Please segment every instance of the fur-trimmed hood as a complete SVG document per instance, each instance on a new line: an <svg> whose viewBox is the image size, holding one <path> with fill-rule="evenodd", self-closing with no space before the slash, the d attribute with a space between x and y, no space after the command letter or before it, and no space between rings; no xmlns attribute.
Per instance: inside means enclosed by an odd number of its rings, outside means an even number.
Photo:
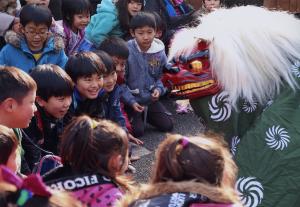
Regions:
<svg viewBox="0 0 300 207"><path fill-rule="evenodd" d="M6 43L10 44L17 48L21 48L21 43L23 39L24 41L24 36L21 34L19 34L11 30L8 30L5 35L5 39ZM52 43L53 41L53 44L50 44L50 47L56 51L59 51L64 49L64 43L63 38L57 35L53 35L52 33L49 33L47 41L48 43Z"/></svg>
<svg viewBox="0 0 300 207"><path fill-rule="evenodd" d="M127 207L135 201L143 199L148 199L159 196L163 194L169 194L178 192L193 193L201 195L206 197L210 200L215 203L232 204L238 204L235 206L239 206L238 198L233 190L229 189L223 189L212 186L205 184L192 181L174 182L169 181L169 182L158 183L154 184L142 184L141 186L130 193L126 194L116 205L118 207Z"/></svg>

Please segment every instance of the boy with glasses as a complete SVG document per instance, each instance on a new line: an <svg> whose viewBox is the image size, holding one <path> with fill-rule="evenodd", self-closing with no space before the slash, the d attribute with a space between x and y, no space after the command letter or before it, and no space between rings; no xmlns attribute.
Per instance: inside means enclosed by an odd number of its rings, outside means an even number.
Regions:
<svg viewBox="0 0 300 207"><path fill-rule="evenodd" d="M8 36L8 44L1 50L0 55L0 65L13 66L17 67L21 69L26 72L40 64L53 64L58 65L63 68L67 60L67 57L64 52L64 47L62 39L58 37L53 38L49 32L49 29L52 23L52 17L51 13L49 9L45 7L33 5L27 5L22 8L20 15L20 20L22 27L21 29L22 33L21 37L12 35L12 37Z"/></svg>

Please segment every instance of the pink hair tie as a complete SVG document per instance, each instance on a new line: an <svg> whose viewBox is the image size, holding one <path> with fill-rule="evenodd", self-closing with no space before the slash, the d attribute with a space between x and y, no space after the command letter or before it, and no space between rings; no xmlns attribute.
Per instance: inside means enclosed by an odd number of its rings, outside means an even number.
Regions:
<svg viewBox="0 0 300 207"><path fill-rule="evenodd" d="M180 139L180 143L184 149L185 148L188 146L189 142L187 137L182 137L182 139Z"/></svg>

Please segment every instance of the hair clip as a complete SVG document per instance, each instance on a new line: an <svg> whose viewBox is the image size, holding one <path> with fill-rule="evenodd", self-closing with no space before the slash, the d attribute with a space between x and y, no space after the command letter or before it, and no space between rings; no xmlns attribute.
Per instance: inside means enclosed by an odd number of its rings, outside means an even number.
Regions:
<svg viewBox="0 0 300 207"><path fill-rule="evenodd" d="M188 138L184 136L184 137L181 138L179 143L181 144L183 148L186 148L188 146L189 142Z"/></svg>
<svg viewBox="0 0 300 207"><path fill-rule="evenodd" d="M22 189L19 194L19 196L16 202L16 203L18 206L22 206L25 205L26 201L27 202L31 197L32 199L33 193L25 189Z"/></svg>
<svg viewBox="0 0 300 207"><path fill-rule="evenodd" d="M91 128L94 129L98 126L98 122L94 120L92 120Z"/></svg>

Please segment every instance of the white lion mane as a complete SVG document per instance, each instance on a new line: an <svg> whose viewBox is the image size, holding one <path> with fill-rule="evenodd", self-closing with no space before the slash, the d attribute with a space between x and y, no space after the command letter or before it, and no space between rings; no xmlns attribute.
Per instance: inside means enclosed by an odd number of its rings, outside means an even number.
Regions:
<svg viewBox="0 0 300 207"><path fill-rule="evenodd" d="M204 39L209 42L210 59L213 72L216 76L222 88L229 93L229 97L232 105L235 105L237 100L242 97L249 101L253 101L254 98L262 103L274 95L279 92L281 84L286 83L293 89L298 87L290 70L293 62L300 59L300 20L296 19L293 15L282 11L270 11L264 8L252 6L243 6L229 9L219 9L200 18L201 23L196 28L186 28L176 34L169 52L169 59L182 55L189 55L197 45L198 40Z"/></svg>

